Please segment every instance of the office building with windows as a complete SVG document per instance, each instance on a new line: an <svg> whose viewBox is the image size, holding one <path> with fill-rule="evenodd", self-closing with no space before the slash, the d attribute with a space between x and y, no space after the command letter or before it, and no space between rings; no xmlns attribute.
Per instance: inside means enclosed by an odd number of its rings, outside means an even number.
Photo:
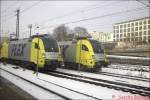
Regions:
<svg viewBox="0 0 150 100"><path fill-rule="evenodd" d="M119 42L145 42L150 43L150 17L145 17L147 18L143 18L129 21L117 23L113 26L114 34L115 35L113 37L114 41Z"/></svg>

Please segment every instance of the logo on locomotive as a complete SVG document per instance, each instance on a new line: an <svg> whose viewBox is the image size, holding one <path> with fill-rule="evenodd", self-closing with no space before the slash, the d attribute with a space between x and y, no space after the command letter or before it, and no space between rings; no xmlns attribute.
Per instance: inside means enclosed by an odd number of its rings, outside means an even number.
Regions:
<svg viewBox="0 0 150 100"><path fill-rule="evenodd" d="M11 52L12 50L11 55L12 56L24 56L24 50L26 46L26 44L13 44L12 47Z"/></svg>

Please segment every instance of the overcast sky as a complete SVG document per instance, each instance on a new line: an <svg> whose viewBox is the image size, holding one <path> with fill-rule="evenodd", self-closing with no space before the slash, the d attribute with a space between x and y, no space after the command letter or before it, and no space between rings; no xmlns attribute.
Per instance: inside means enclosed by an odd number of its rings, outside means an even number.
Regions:
<svg viewBox="0 0 150 100"><path fill-rule="evenodd" d="M28 24L33 24L33 29L32 34L34 34L39 31L40 34L51 33L52 33L54 28L61 24L65 24L67 26L72 29L75 27L79 26L84 27L88 30L88 32L96 31L101 32L113 32L113 25L116 23L124 21L146 17L150 16L149 11L149 7L145 6L149 4L148 0L140 0L140 2L132 0L127 1L127 0L118 1L120 0L112 1L114 0L106 1L54 1L24 1L20 0L22 1L1 1L1 35L7 36L9 32L10 33L15 32L16 26L16 18L15 13L16 15L16 9L20 8L20 34L21 38L25 38L29 36L29 33ZM41 27L37 30L35 27L37 26ZM82 19L86 19L87 20L82 20Z"/></svg>

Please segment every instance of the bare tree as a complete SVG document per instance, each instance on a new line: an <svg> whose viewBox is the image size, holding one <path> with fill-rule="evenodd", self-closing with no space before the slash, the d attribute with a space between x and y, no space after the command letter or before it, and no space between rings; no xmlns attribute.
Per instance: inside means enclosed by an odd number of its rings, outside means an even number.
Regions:
<svg viewBox="0 0 150 100"><path fill-rule="evenodd" d="M83 38L87 37L91 38L91 37L90 33L89 35L86 28L80 27L75 27L73 31L74 31L74 38L79 38L77 37Z"/></svg>
<svg viewBox="0 0 150 100"><path fill-rule="evenodd" d="M79 34L87 34L88 33L86 28L80 27L75 27L74 29L74 33Z"/></svg>
<svg viewBox="0 0 150 100"><path fill-rule="evenodd" d="M59 41L61 41L65 40L68 32L69 28L64 25L62 25L58 26L58 27L54 29L53 34L54 38L58 40Z"/></svg>

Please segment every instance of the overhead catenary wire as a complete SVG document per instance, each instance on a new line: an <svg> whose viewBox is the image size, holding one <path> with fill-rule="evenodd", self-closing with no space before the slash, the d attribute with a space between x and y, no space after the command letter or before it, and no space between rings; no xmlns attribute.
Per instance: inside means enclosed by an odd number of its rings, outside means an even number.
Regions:
<svg viewBox="0 0 150 100"><path fill-rule="evenodd" d="M39 1L35 3L25 9L21 10L20 13L23 13L36 6L42 2L40 1ZM15 17L15 15L11 15L11 16L4 20L7 21L11 19L14 17Z"/></svg>
<svg viewBox="0 0 150 100"><path fill-rule="evenodd" d="M65 24L69 24L81 22L91 20L97 19L99 18L90 19L86 18L88 19L82 19L74 21L63 23ZM34 6L35 4L36 6L36 3L38 4L38 2L35 3L34 5L33 3L33 6L31 6L23 10L22 11L22 12L26 12L26 11ZM89 11L91 9L91 10L96 9L99 7L95 7L93 8L89 8L87 11ZM62 16L58 16L56 19L62 18L63 14ZM83 12L87 10L81 10L81 12ZM64 15L66 16L70 16L69 13L68 15ZM105 4L108 6L110 4ZM50 27L55 27L51 25ZM54 20L53 18L52 20ZM140 9L139 8L139 10L140 10ZM106 17L107 17L107 16L106 15ZM49 27L49 26L48 25L48 27ZM41 27L41 29L42 29L42 28Z"/></svg>
<svg viewBox="0 0 150 100"><path fill-rule="evenodd" d="M61 19L65 17L75 15L73 14L81 13L89 11L103 7L108 6L113 4L117 4L118 1L116 2L105 4L95 7L90 8L85 10L85 8L86 8L88 7L84 7L83 9L76 10L69 13L66 13L66 14L55 17L48 19L47 18L46 20L39 22L43 24L44 23L49 22L47 21L52 21L57 19ZM95 6L98 4L93 4L95 5L89 5L91 6Z"/></svg>
<svg viewBox="0 0 150 100"><path fill-rule="evenodd" d="M150 7L150 0L149 2L148 0L149 4L146 4L144 3L140 0L135 0L145 6Z"/></svg>
<svg viewBox="0 0 150 100"><path fill-rule="evenodd" d="M78 13L80 13L84 11L84 12L92 10L103 7L114 4L117 2L112 2L114 3L111 3L99 5L99 2L97 5L97 3L89 6L83 7L83 9L79 9L66 14L52 18L48 19L47 18L46 20L39 22L43 24L44 23L48 21L59 19L65 17ZM30 7L34 7L32 6L37 5L35 4L34 4ZM88 8L89 7L92 6L92 8ZM39 3L41 2L37 2L38 5L38 3ZM89 9L85 10L87 8ZM22 12L24 12L23 10ZM24 27L23 29L25 29ZM101 1L101 3L102 3L102 2ZM95 6L96 6L96 7L95 8Z"/></svg>
<svg viewBox="0 0 150 100"><path fill-rule="evenodd" d="M1 10L1 14L5 12L13 6L17 4L15 3L18 3L18 1L15 2L2 11Z"/></svg>
<svg viewBox="0 0 150 100"><path fill-rule="evenodd" d="M128 10L121 11L113 13L102 15L89 18L81 19L74 21L67 22L63 23L61 23L65 25L70 24L77 23L86 21L98 19L105 17L116 15L124 13L132 12L136 11L143 10L148 7L141 7L137 8ZM47 27L53 27L57 25L51 25ZM45 26L44 28L46 28Z"/></svg>

